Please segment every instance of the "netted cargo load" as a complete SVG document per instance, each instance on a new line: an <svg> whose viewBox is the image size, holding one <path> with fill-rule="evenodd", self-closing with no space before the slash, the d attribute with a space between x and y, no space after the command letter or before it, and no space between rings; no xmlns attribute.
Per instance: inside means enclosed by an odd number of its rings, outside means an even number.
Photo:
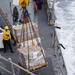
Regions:
<svg viewBox="0 0 75 75"><path fill-rule="evenodd" d="M33 23L33 27L35 31L35 34L34 34L33 29L32 30L31 23L24 24L23 28L24 27L24 29L22 28L22 25L18 25L13 27L14 32L17 42L23 42L28 40L32 40L33 38L38 38L39 37L39 34L38 34L38 25L36 23ZM36 34L36 35L35 35Z"/></svg>
<svg viewBox="0 0 75 75"><path fill-rule="evenodd" d="M45 58L45 55L44 50L42 46L41 41L38 30L38 25L36 23L32 23L32 22L29 15L28 13L27 17L29 21L28 22L30 23L24 23L21 25L20 25L13 27L14 31L14 34L16 34L15 37L16 35L17 45L18 43L17 51L19 52L19 56L20 60L19 61L19 65L31 71L34 70L41 68L47 65ZM27 13L29 12L25 9L22 9L27 11Z"/></svg>
<svg viewBox="0 0 75 75"><path fill-rule="evenodd" d="M21 65L23 67L29 70L35 70L41 67L46 66L48 64L45 61L44 57L43 57L43 54L45 55L45 53L44 53L44 49L39 47L39 46L36 45L36 46L30 46L29 48L26 47L20 48L18 49L18 52L19 52L20 56L19 59L20 59L19 65ZM28 54L28 51L29 51L29 54ZM28 55L30 55L28 56ZM29 49L29 50L28 49Z"/></svg>

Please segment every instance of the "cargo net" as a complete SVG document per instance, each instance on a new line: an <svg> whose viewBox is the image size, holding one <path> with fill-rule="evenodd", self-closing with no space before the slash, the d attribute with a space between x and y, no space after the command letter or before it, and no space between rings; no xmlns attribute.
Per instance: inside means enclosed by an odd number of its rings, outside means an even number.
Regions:
<svg viewBox="0 0 75 75"><path fill-rule="evenodd" d="M32 23L32 22L29 15L28 15L27 19L28 17L28 23L24 23L23 25L19 25L14 27L14 31L16 35L15 34L16 38L16 39L18 43L18 49L17 49L20 55L19 60L20 58L19 65L31 71L33 71L41 68L46 66L47 64L46 60L45 59L45 55L44 50L41 43L41 40L38 33L38 25L37 27L36 23ZM27 13L29 12L25 9L27 12Z"/></svg>

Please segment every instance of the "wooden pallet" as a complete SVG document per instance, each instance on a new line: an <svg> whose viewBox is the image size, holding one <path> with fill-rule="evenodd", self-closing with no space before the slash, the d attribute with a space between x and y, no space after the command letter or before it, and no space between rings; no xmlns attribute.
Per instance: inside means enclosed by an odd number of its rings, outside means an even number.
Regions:
<svg viewBox="0 0 75 75"><path fill-rule="evenodd" d="M22 67L30 71L34 71L45 67L48 65L48 62L46 62L42 64L29 68L25 68L20 62L18 64Z"/></svg>

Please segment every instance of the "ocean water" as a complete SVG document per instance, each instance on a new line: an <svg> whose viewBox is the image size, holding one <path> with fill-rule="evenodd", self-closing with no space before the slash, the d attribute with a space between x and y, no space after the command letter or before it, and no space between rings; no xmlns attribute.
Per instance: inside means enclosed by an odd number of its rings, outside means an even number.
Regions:
<svg viewBox="0 0 75 75"><path fill-rule="evenodd" d="M55 13L57 18L56 22L56 26L62 27L61 28L61 30L57 29L56 28L56 32L58 37L59 42L63 44L64 45L66 49L65 50L61 48L61 50L63 54L64 59L67 71L67 75L75 75L75 0L59 0L59 1L55 3Z"/></svg>

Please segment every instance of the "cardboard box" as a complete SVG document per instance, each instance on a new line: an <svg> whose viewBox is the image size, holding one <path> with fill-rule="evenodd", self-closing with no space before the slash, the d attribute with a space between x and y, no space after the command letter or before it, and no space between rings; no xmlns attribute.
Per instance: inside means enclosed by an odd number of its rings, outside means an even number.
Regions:
<svg viewBox="0 0 75 75"><path fill-rule="evenodd" d="M13 27L15 36L18 43L19 42L23 42L27 40L31 40L30 39L39 37L38 31L38 27L34 22L33 25L33 29L31 25L32 24L27 23L27 26L25 23L23 28L25 29L23 31L22 26L23 25L18 25ZM34 28L34 32L33 30Z"/></svg>
<svg viewBox="0 0 75 75"><path fill-rule="evenodd" d="M26 47L18 49L18 51L20 55L19 59L20 57L20 63L26 68L28 68L28 62L29 62L29 66L30 68L36 66L41 65L39 64L44 64L45 62L43 55L44 51L43 47L41 52L41 48L40 47L36 45L37 46L33 46L29 47L29 61L28 59L28 48ZM42 52L43 50L43 54Z"/></svg>
<svg viewBox="0 0 75 75"><path fill-rule="evenodd" d="M18 44L17 45L18 48L20 44L20 48L23 48L25 45L25 47L30 46L35 46L39 44L41 44L41 38L39 37L35 38L34 39L22 42L21 42Z"/></svg>

